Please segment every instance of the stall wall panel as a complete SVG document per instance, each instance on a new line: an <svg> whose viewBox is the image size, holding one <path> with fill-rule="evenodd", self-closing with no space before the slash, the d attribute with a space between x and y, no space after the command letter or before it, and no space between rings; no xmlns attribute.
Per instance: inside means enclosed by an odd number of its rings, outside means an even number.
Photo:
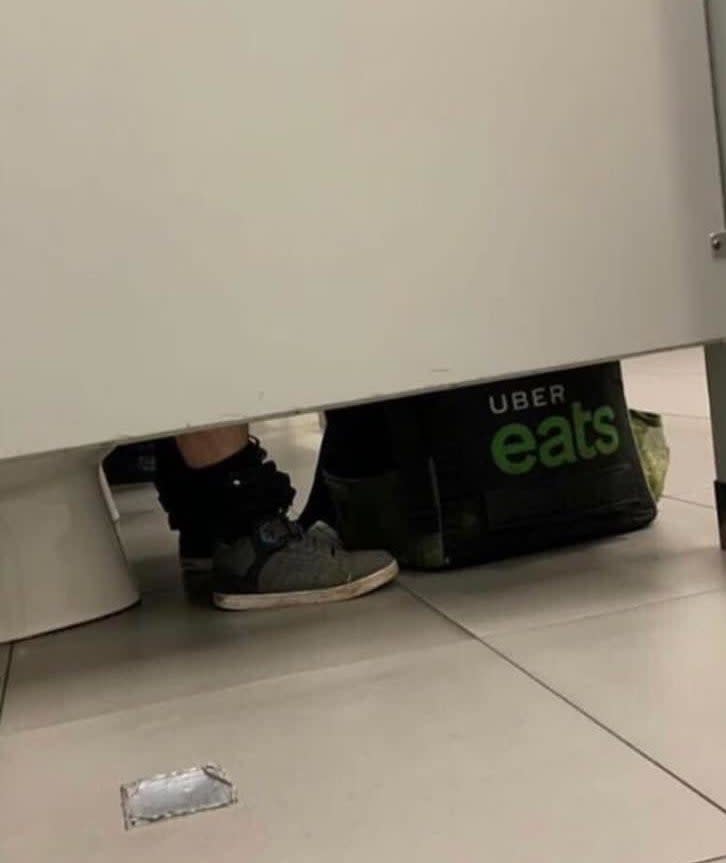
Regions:
<svg viewBox="0 0 726 863"><path fill-rule="evenodd" d="M4 5L0 42L0 458L413 391L716 339L726 334L726 262L714 261L707 236L723 226L704 9L699 1L634 0L306 0L124 0L12 0Z"/></svg>

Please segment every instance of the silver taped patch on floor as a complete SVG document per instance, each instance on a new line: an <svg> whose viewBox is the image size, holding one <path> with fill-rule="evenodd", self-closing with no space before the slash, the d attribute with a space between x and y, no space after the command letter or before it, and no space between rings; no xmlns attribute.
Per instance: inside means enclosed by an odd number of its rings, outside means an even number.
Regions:
<svg viewBox="0 0 726 863"><path fill-rule="evenodd" d="M143 779L121 786L122 808L126 830L173 818L226 807L237 803L237 790L220 766L211 764Z"/></svg>

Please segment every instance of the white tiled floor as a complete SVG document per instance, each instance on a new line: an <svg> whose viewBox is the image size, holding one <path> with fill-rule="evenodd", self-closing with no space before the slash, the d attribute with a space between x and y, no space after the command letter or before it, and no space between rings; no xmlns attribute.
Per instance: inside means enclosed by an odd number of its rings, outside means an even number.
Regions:
<svg viewBox="0 0 726 863"><path fill-rule="evenodd" d="M403 653L353 664L291 675L0 738L0 762L15 782L0 789L4 860L177 861L297 861L315 863L386 861L565 861L687 861L705 859L726 847L726 817L477 643ZM124 834L119 823L117 781L212 756L224 764L238 782L241 804L234 809Z"/></svg>
<svg viewBox="0 0 726 863"><path fill-rule="evenodd" d="M623 365L626 378L627 395L631 405L641 410L650 410L670 415L705 418L710 414L706 381L704 353L700 348L627 360Z"/></svg>
<svg viewBox="0 0 726 863"><path fill-rule="evenodd" d="M707 403L701 352L691 351L629 361L626 369L631 405L664 412L674 459L661 515L655 528L596 544L444 575L404 576L399 584L363 600L333 607L230 616L186 605L176 582L174 546L148 488L126 492L119 499L126 547L144 587L143 605L115 618L13 646L0 729L0 862L5 863L248 861L267 863L387 861L536 863L690 863L726 858L726 558L717 550ZM226 810L125 833L117 787L135 778L211 760L221 762L240 788L240 804ZM320 434L315 416L265 424L264 443L293 473L303 495L309 484ZM0 693L9 652L0 647Z"/></svg>
<svg viewBox="0 0 726 863"><path fill-rule="evenodd" d="M697 418L682 416L667 416L665 420L669 442L673 453L668 479L667 492L672 498L709 507L713 506L714 500L713 483L712 485L714 457L709 420L705 418Z"/></svg>
<svg viewBox="0 0 726 863"><path fill-rule="evenodd" d="M578 620L560 626L494 635L490 640L494 646L688 782L726 809L726 748L724 744L726 705L726 591L718 591L655 604L620 613Z"/></svg>
<svg viewBox="0 0 726 863"><path fill-rule="evenodd" d="M365 602L247 615L225 614L188 605L178 590L149 593L141 606L115 618L16 645L13 656L12 683L0 728L5 733L113 712L217 690L231 686L294 675L305 671L349 665L370 659L417 651L467 640L460 629L413 598L398 586L374 594Z"/></svg>

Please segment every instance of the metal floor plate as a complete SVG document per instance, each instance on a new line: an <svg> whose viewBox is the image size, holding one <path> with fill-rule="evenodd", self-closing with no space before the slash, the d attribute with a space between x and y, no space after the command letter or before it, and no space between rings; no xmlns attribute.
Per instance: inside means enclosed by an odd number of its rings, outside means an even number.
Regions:
<svg viewBox="0 0 726 863"><path fill-rule="evenodd" d="M177 817L189 815L233 805L237 802L237 792L231 781L219 766L211 764L158 775L121 786L122 808L126 830Z"/></svg>

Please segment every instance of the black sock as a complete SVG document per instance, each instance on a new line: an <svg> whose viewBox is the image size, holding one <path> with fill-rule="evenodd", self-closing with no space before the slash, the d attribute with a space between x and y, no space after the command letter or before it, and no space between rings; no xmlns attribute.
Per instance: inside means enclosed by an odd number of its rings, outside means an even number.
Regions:
<svg viewBox="0 0 726 863"><path fill-rule="evenodd" d="M185 532L212 535L216 539L230 541L250 533L256 523L284 513L289 509L295 494L288 475L280 472L255 439L235 454L213 465L198 469L190 468L184 461L174 439L167 439L157 443L157 471L156 484L161 504L168 514L171 528Z"/></svg>

